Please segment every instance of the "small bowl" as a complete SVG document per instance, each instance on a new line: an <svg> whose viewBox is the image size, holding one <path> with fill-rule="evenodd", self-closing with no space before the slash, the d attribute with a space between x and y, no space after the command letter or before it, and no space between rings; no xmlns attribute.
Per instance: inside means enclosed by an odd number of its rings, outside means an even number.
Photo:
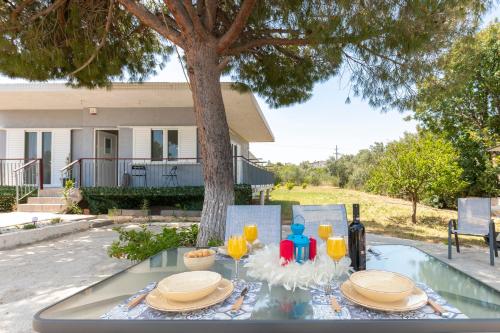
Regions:
<svg viewBox="0 0 500 333"><path fill-rule="evenodd" d="M220 274L210 271L195 271L191 272L186 272L172 275L164 279L159 282L157 288L163 296L170 300L181 302L188 302L198 300L203 298L215 291L222 278Z"/></svg>
<svg viewBox="0 0 500 333"><path fill-rule="evenodd" d="M183 257L184 263L186 267L187 268L192 271L198 271L207 270L212 267L215 261L215 251L211 250L209 250L211 254L209 256L201 257L197 257L193 258L187 257L187 253L185 253Z"/></svg>
<svg viewBox="0 0 500 333"><path fill-rule="evenodd" d="M415 287L415 283L410 279L403 275L391 272L375 270L366 270L353 273L349 278L350 281L356 292L372 300L386 303L399 301L411 295Z"/></svg>

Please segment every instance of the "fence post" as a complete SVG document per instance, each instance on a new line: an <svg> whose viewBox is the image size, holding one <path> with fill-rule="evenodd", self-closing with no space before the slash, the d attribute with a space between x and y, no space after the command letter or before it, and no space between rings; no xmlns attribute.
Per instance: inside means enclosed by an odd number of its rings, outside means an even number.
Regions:
<svg viewBox="0 0 500 333"><path fill-rule="evenodd" d="M19 204L19 184L18 177L18 173L16 170L15 175L16 192L16 210Z"/></svg>
<svg viewBox="0 0 500 333"><path fill-rule="evenodd" d="M43 158L39 159L39 189L42 190L43 190L44 178L43 174L44 174L43 162Z"/></svg>
<svg viewBox="0 0 500 333"><path fill-rule="evenodd" d="M83 165L83 161L80 157L78 164L79 164L79 188L81 188L83 183L83 171L82 173Z"/></svg>

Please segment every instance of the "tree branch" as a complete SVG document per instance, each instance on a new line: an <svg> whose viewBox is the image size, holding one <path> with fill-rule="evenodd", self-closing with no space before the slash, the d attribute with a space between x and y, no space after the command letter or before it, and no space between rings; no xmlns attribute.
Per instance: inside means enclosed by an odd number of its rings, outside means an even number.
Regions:
<svg viewBox="0 0 500 333"><path fill-rule="evenodd" d="M18 15L28 6L35 1L33 0L26 0L24 1L16 7L14 9L11 14L11 18L12 20L16 20Z"/></svg>
<svg viewBox="0 0 500 333"><path fill-rule="evenodd" d="M219 72L222 72L229 63L231 59L231 57L230 56L226 56L219 62L218 67Z"/></svg>
<svg viewBox="0 0 500 333"><path fill-rule="evenodd" d="M202 39L206 39L208 38L208 34L203 25L195 9L192 4L192 0L184 0L184 6L188 14L191 19L194 29L194 30Z"/></svg>
<svg viewBox="0 0 500 333"><path fill-rule="evenodd" d="M201 0L205 2L206 14L207 19L206 22L207 30L211 32L212 32L215 26L216 15L217 11L217 0Z"/></svg>
<svg viewBox="0 0 500 333"><path fill-rule="evenodd" d="M226 50L236 41L243 30L248 20L257 1L258 0L244 0L241 6L241 8L229 29L226 32L219 40L217 47L217 51L221 54Z"/></svg>
<svg viewBox="0 0 500 333"><path fill-rule="evenodd" d="M99 52L106 43L107 38L110 30L112 21L114 5L114 0L110 0L110 4L108 10L105 27L105 30L101 39L95 50L91 56L87 61L74 71L67 75L69 76L73 76L85 68L93 62L93 61L97 56Z"/></svg>
<svg viewBox="0 0 500 333"><path fill-rule="evenodd" d="M188 14L185 9L180 0L164 0L164 2L167 7L172 14L177 23L181 29L184 33L192 35L194 30L193 25L190 19Z"/></svg>
<svg viewBox="0 0 500 333"><path fill-rule="evenodd" d="M182 38L181 34L174 30L169 29L166 25L162 24L162 21L141 4L137 3L132 0L116 0L119 2L132 14L138 18L144 24L157 32L164 37L183 48L184 42Z"/></svg>
<svg viewBox="0 0 500 333"><path fill-rule="evenodd" d="M299 46L303 45L307 45L311 43L310 39L302 38L289 39L275 38L265 38L261 39L251 40L248 42L227 50L227 51L223 52L224 55L237 55L256 47L259 47L267 45L280 45L282 46L293 45Z"/></svg>

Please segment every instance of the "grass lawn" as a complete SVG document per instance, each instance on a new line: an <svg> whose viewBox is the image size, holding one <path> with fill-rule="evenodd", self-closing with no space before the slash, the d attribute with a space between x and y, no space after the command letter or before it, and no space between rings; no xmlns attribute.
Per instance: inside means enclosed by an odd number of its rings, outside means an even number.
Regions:
<svg viewBox="0 0 500 333"><path fill-rule="evenodd" d="M291 190L280 187L271 192L270 204L280 204L282 208L282 215L285 223L290 223L292 212L291 206L295 204L330 204L341 203L346 205L348 220L352 222L352 203L359 203L361 220L369 233L382 234L403 238L447 243L447 229L449 220L457 217L456 211L439 209L419 204L417 210L418 222L416 226L411 223L411 202L399 199L376 195L358 191L324 186L314 187L310 186L304 189L298 186ZM486 245L480 238L460 236L461 243L467 244Z"/></svg>

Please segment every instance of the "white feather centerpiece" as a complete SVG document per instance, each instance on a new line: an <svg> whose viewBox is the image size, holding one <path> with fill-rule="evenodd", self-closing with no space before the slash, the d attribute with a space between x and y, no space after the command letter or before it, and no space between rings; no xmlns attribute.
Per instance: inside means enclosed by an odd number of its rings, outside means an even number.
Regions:
<svg viewBox="0 0 500 333"><path fill-rule="evenodd" d="M248 257L244 266L247 268L247 275L255 279L266 281L270 287L280 285L289 290L295 290L296 288L307 289L311 286L315 285L324 286L330 283L333 278L337 278L348 272L352 261L347 256L343 258L335 265L332 259L326 254L325 245L323 244L318 247L317 255L314 260L309 260L300 264L294 261L292 261L285 265L279 255L279 249L278 245L269 245L258 251Z"/></svg>

